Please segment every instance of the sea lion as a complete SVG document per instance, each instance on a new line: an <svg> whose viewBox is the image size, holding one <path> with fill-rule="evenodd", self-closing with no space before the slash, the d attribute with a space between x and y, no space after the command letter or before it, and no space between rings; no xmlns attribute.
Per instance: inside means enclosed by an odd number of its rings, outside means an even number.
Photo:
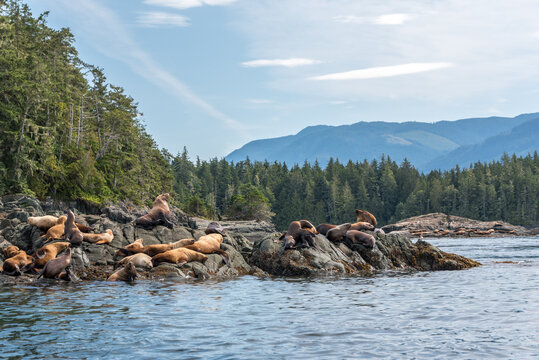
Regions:
<svg viewBox="0 0 539 360"><path fill-rule="evenodd" d="M17 246L11 245L6 247L3 250L4 255L6 259L10 258L16 255L20 252L20 250Z"/></svg>
<svg viewBox="0 0 539 360"><path fill-rule="evenodd" d="M67 219L67 217L63 215L58 218L56 225L55 225L48 229L46 234L42 236L41 237L41 238L45 238L45 243L49 242L53 240L59 240L63 238L65 229L65 223Z"/></svg>
<svg viewBox="0 0 539 360"><path fill-rule="evenodd" d="M80 231L84 233L91 233L93 231L93 227L84 225L79 223L75 222L75 224Z"/></svg>
<svg viewBox="0 0 539 360"><path fill-rule="evenodd" d="M318 233L323 235L325 236L329 230L336 227L337 225L330 224L326 223L322 223L322 224L317 225L316 229Z"/></svg>
<svg viewBox="0 0 539 360"><path fill-rule="evenodd" d="M34 268L43 268L47 262L55 258L60 253L66 249L70 246L70 242L56 242L42 247L38 249L35 253L35 260L28 266L23 269L24 273L25 272L29 271Z"/></svg>
<svg viewBox="0 0 539 360"><path fill-rule="evenodd" d="M49 215L44 215L46 216L34 217L28 217L27 221L29 225L35 226L45 231L54 226L58 224L58 217L53 216Z"/></svg>
<svg viewBox="0 0 539 360"><path fill-rule="evenodd" d="M77 246L83 243L83 235L75 223L75 218L74 213L70 210L68 210L68 214L67 219L65 223L64 231L66 240L70 242L72 245Z"/></svg>
<svg viewBox="0 0 539 360"><path fill-rule="evenodd" d="M231 266L228 254L220 248L223 238L221 234L209 234L200 237L197 241L190 245L186 245L185 248L196 251L206 254L219 253L224 259L225 263L229 266Z"/></svg>
<svg viewBox="0 0 539 360"><path fill-rule="evenodd" d="M88 234L84 233L83 236L83 241L90 242L88 243L103 244L110 244L112 241L114 237L113 233L111 229L106 229L105 233L93 234Z"/></svg>
<svg viewBox="0 0 539 360"><path fill-rule="evenodd" d="M164 225L172 230L174 224L169 220L170 212L168 202L170 197L170 193L165 193L158 196L154 201L152 209L147 214L136 219L135 224L143 227L147 227L151 228L157 225Z"/></svg>
<svg viewBox="0 0 539 360"><path fill-rule="evenodd" d="M372 250L374 247L376 243L375 237L371 235L357 230L350 230L346 232L346 238L352 242L354 244L359 244L364 246Z"/></svg>
<svg viewBox="0 0 539 360"><path fill-rule="evenodd" d="M299 220L301 228L309 231L313 233L314 234L318 234L318 232L314 225L307 220Z"/></svg>
<svg viewBox="0 0 539 360"><path fill-rule="evenodd" d="M130 282L134 281L137 276L137 273L135 265L131 262L128 261L121 269L115 272L111 275L109 277L106 281L126 281Z"/></svg>
<svg viewBox="0 0 539 360"><path fill-rule="evenodd" d="M136 267L149 269L153 268L152 259L152 257L146 254L142 253L138 253L124 258L117 264L119 265L123 265L127 263L127 262L131 262Z"/></svg>
<svg viewBox="0 0 539 360"><path fill-rule="evenodd" d="M330 229L326 234L327 239L332 242L338 242L342 240L346 234L346 233L349 229L351 225L350 223L346 223L339 225L334 228Z"/></svg>
<svg viewBox="0 0 539 360"><path fill-rule="evenodd" d="M286 234L283 238L283 244L280 250L280 254L281 253L288 249L295 249L296 247L296 242L293 236L288 234Z"/></svg>
<svg viewBox="0 0 539 360"><path fill-rule="evenodd" d="M5 274L12 275L21 275L24 267L32 263L33 257L27 255L25 251L19 249L15 246L10 246L4 249L4 254L12 255L3 262L2 270Z"/></svg>
<svg viewBox="0 0 539 360"><path fill-rule="evenodd" d="M213 221L211 222L210 222L205 230L205 234L210 234L215 233L223 235L226 229L230 228L232 226L226 226L224 227L217 222Z"/></svg>
<svg viewBox="0 0 539 360"><path fill-rule="evenodd" d="M167 251L163 253L155 255L152 259L153 265L156 266L163 262L174 263L180 266L188 262L193 261L197 261L204 262L207 258L207 256L200 252L186 248L185 247Z"/></svg>
<svg viewBox="0 0 539 360"><path fill-rule="evenodd" d="M314 240L315 234L311 231L313 227L308 229L302 228L301 221L292 221L289 226L287 232L282 235L278 240L285 240L285 244L288 243L288 248L309 247L313 247L318 248ZM294 243L293 245L288 235L293 237Z"/></svg>
<svg viewBox="0 0 539 360"><path fill-rule="evenodd" d="M61 278L65 279L65 274L69 275L69 267L71 260L71 248L67 248L64 253L57 257L47 262L37 277L38 279L42 276L49 279L56 278Z"/></svg>
<svg viewBox="0 0 539 360"><path fill-rule="evenodd" d="M355 223L354 223L350 226L349 230L355 230L359 231L366 230L373 231L375 228L376 227L372 224L368 222L359 221Z"/></svg>
<svg viewBox="0 0 539 360"><path fill-rule="evenodd" d="M364 210L356 209L357 222L367 222L371 224L376 228L377 224L377 221L374 215L369 212Z"/></svg>
<svg viewBox="0 0 539 360"><path fill-rule="evenodd" d="M152 257L158 254L171 250L195 243L195 239L182 239L177 241L173 243L165 244L155 244L151 245L143 246L143 240L138 238L135 242L126 246L122 249L117 250L117 255L130 255L138 253L144 253Z"/></svg>

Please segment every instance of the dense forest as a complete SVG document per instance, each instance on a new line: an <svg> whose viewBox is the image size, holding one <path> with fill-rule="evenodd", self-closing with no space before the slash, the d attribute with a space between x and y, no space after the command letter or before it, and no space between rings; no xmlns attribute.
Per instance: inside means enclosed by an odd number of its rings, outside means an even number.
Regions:
<svg viewBox="0 0 539 360"><path fill-rule="evenodd" d="M48 195L65 198L80 198L101 202L105 200L128 198L137 203L143 202L161 192L171 189L173 180L170 163L142 126L137 105L120 87L107 83L102 69L85 63L79 57L73 45L74 37L68 29L54 30L46 25L46 14L34 18L27 6L18 1L0 0L0 193L15 192L32 194L42 198Z"/></svg>
<svg viewBox="0 0 539 360"><path fill-rule="evenodd" d="M274 213L273 221L281 229L286 227L291 219L305 218L315 223L327 222L336 224L353 221L356 207L374 213L382 225L409 217L432 212L439 212L484 220L502 219L517 224L529 225L536 224L539 207L539 157L537 153L523 157L504 155L501 160L486 164L478 162L469 168L456 168L449 171L433 171L427 174L421 174L406 160L399 165L387 157L377 161L350 162L342 164L332 158L324 170L316 163L288 168L286 164L276 163L243 161L235 164L224 160L213 159L208 162L197 159L193 164L184 148L183 153L175 157L172 164L176 179L174 187L177 198L189 212L212 217L222 214L233 217L242 217L241 209L250 203L250 216L262 218L270 216L269 209Z"/></svg>
<svg viewBox="0 0 539 360"><path fill-rule="evenodd" d="M34 18L27 7L19 1L0 0L0 194L22 193L44 198L48 196L63 199L84 199L100 203L119 200L149 204L158 193L172 192L175 204L190 213L211 218L225 217L240 219L272 219L279 228L285 228L290 220L304 218L316 222L340 223L354 220L354 209L359 208L369 210L384 224L408 217L430 212L441 212L478 219L501 219L517 224L529 225L536 224L539 207L539 159L537 152L526 157L504 156L500 161L476 164L469 168L421 174L407 160L399 165L387 157L371 161L341 163L332 159L324 169L316 163L290 167L283 163L253 162L248 160L232 163L225 160L191 161L186 150L174 157L167 150L160 150L143 126L137 104L120 87L108 84L102 69L85 63L80 59L74 46L74 38L69 29L54 30L46 25L46 13Z"/></svg>

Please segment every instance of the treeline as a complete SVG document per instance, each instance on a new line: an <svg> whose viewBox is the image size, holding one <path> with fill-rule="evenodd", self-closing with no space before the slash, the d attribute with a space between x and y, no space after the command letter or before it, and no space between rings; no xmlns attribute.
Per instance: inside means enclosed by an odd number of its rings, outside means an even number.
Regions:
<svg viewBox="0 0 539 360"><path fill-rule="evenodd" d="M34 18L27 6L16 0L8 1L0 0L0 193L15 192L32 194L42 198L49 195L66 198L80 198L99 201L114 199L129 199L135 202L146 201L161 192L171 190L173 179L170 163L141 124L137 104L120 87L108 84L102 69L85 63L80 59L74 46L74 38L69 29L54 30L46 25L46 13Z"/></svg>
<svg viewBox="0 0 539 360"><path fill-rule="evenodd" d="M324 170L316 163L288 168L286 164L244 161L235 164L216 159L190 162L186 149L172 161L175 177L174 187L177 199L189 212L211 217L222 215L236 217L241 204L237 198L251 197L250 206L261 211L254 216L259 218L270 217L269 208L274 213L273 220L279 229L284 229L292 219L306 218L315 223L329 222L335 224L353 221L355 208L365 209L373 213L382 225L409 217L432 212L439 212L483 220L503 220L516 224L528 225L537 224L537 215L539 208L539 158L537 153L522 157L504 155L501 160L489 163L477 163L469 168L461 169L457 167L449 171L433 171L427 174L421 174L406 160L399 165L385 156L379 161L348 162L344 165L332 159Z"/></svg>

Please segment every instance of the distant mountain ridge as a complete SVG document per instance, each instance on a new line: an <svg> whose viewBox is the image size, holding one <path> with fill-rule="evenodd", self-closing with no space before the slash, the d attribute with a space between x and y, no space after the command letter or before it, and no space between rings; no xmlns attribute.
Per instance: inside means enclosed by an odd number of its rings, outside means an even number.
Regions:
<svg viewBox="0 0 539 360"><path fill-rule="evenodd" d="M472 118L453 121L441 121L432 123L414 122L393 123L387 122L359 122L354 124L337 126L320 125L307 127L294 135L252 141L226 156L227 160L236 162L244 160L248 157L252 160L285 162L290 165L301 164L305 161L313 163L317 160L321 165L325 165L330 158L339 159L339 162L371 160L386 154L399 163L406 158L417 168L422 171L428 171L434 169L449 169L456 165L465 166L478 161L488 161L500 158L504 152L525 155L539 149L539 113L520 115L512 118L504 117Z"/></svg>

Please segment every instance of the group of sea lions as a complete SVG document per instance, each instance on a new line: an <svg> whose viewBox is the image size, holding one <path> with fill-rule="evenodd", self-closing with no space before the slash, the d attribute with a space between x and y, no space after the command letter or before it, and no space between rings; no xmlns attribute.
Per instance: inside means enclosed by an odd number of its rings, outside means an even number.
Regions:
<svg viewBox="0 0 539 360"><path fill-rule="evenodd" d="M99 234L91 233L92 228L75 222L75 214L69 209L67 215L63 215L59 217L48 215L37 217L29 217L27 220L28 224L38 228L46 233L39 238L43 241L43 245L32 254L28 254L16 246L9 246L4 248L3 252L6 259L0 271L9 275L22 275L22 273L37 273L39 277L52 278L68 280L75 279L74 275L70 272L71 254L71 247L80 246L83 241L99 244L109 244L113 239L113 235L111 230ZM62 240L51 243L50 242L55 240Z"/></svg>
<svg viewBox="0 0 539 360"><path fill-rule="evenodd" d="M330 241L334 243L343 241L345 239L354 244L358 244L372 250L376 244L375 237L360 230L383 231L376 228L377 222L376 218L368 211L356 209L356 223L346 223L338 225L323 223L315 227L308 220L291 221L287 231L278 239L283 241L281 249L281 253L288 249L295 249L305 247L310 247L319 248L314 240L316 234L324 235Z"/></svg>

